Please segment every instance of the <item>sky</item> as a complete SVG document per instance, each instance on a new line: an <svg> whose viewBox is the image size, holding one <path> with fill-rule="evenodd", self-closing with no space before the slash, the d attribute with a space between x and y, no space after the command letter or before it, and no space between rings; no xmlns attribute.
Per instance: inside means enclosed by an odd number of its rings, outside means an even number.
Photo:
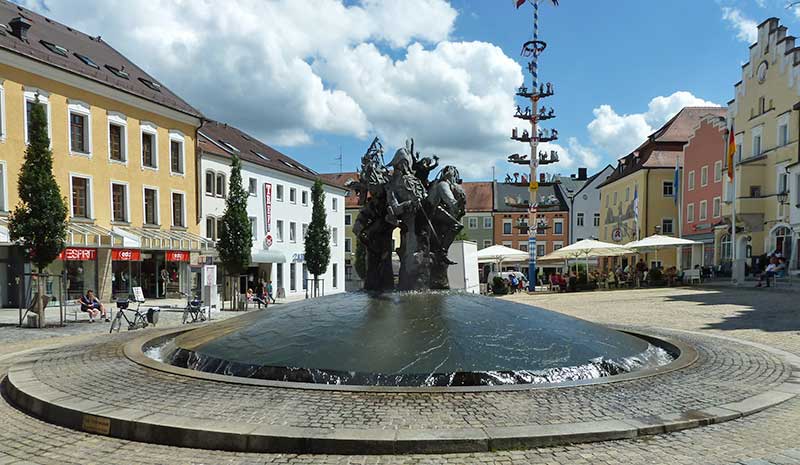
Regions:
<svg viewBox="0 0 800 465"><path fill-rule="evenodd" d="M499 179L522 168L504 162L509 154L528 151L526 146L509 140L511 128L525 122L514 119L515 91L522 82L530 83L526 59L520 56L521 45L532 37L532 6L515 9L510 0L19 0L20 4L108 42L210 118L232 124L320 172L355 171L372 139L380 136L389 158L410 136L424 155L438 154L442 164L456 164L465 180ZM800 34L800 8L788 8L785 0L621 0L614 1L560 0L559 7L541 6L541 38L549 43L540 61L540 78L553 83L557 94L543 102L558 115L544 126L558 129L559 141L541 150L558 150L562 162L545 167L551 173L570 174L585 166L593 173L628 153L684 106L724 106L731 99L759 23L775 15L794 34Z"/></svg>

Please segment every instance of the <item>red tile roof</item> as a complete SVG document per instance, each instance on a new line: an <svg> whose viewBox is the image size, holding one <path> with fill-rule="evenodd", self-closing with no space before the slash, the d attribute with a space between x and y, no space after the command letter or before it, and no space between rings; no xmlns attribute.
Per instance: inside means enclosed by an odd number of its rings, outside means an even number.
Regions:
<svg viewBox="0 0 800 465"><path fill-rule="evenodd" d="M493 209L493 191L492 182L464 182L462 185L466 194L467 201L466 210L468 212L491 212Z"/></svg>
<svg viewBox="0 0 800 465"><path fill-rule="evenodd" d="M337 185L344 186L346 187L350 181L358 181L359 177L359 173L355 172L346 172L342 173L328 173L319 175L322 180ZM348 193L345 199L345 204L346 208L359 208L359 198L356 192L352 188L348 188Z"/></svg>

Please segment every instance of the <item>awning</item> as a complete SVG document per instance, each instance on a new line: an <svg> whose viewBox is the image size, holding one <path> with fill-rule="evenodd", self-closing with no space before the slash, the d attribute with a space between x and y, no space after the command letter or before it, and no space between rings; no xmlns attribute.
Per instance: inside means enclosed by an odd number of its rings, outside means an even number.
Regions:
<svg viewBox="0 0 800 465"><path fill-rule="evenodd" d="M127 238L130 247L138 247L144 250L181 250L199 252L203 252L210 251L213 247L213 242L186 231L174 230L165 230L158 228L114 228L120 236Z"/></svg>
<svg viewBox="0 0 800 465"><path fill-rule="evenodd" d="M117 247L122 246L123 242L122 237L115 234L113 232L90 223L70 222L68 225L66 242L68 246L101 247Z"/></svg>
<svg viewBox="0 0 800 465"><path fill-rule="evenodd" d="M273 250L260 250L251 253L251 263L257 264L264 263L283 263L287 262L285 254L279 251Z"/></svg>

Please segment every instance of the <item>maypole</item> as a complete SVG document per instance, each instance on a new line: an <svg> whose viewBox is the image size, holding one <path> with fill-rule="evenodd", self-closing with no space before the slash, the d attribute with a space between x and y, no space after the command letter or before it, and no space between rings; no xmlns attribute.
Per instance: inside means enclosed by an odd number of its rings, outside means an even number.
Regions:
<svg viewBox="0 0 800 465"><path fill-rule="evenodd" d="M540 128L538 123L555 117L554 110L539 106L539 100L553 95L553 87L552 83L540 84L538 73L538 58L548 45L539 39L539 6L540 0L530 0L533 6L533 40L527 42L523 45L521 53L523 57L529 57L528 70L531 75L532 88L530 90L523 84L517 91L516 96L529 100L530 105L523 110L518 105L515 117L521 119L529 121L531 128L530 133L525 129L520 135L515 127L512 131L512 139L530 145L530 158L516 154L509 156L509 162L523 165L528 164L530 168L528 213L528 238L529 266L528 270L529 286L529 291L535 292L537 277L536 259L537 255L536 236L538 230L543 229L539 227L537 218L538 208L537 192L539 185L537 175L538 165L558 162L558 156L555 151L538 153L538 147L540 143L550 142L558 139L558 132L554 130L548 131ZM525 0L514 0L517 8L525 4ZM558 0L550 0L554 5L558 5Z"/></svg>

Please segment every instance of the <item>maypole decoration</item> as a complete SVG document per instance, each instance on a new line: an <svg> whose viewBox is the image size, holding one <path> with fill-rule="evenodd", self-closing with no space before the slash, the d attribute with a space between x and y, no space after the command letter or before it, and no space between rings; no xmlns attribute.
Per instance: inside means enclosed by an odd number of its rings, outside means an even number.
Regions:
<svg viewBox="0 0 800 465"><path fill-rule="evenodd" d="M541 0L529 0L534 9L533 26L533 40L526 42L522 48L521 55L530 59L527 69L531 75L532 88L529 90L524 84L517 90L516 95L529 101L530 105L523 110L520 106L516 107L515 117L529 122L531 126L530 132L524 129L520 135L517 128L513 128L511 139L530 145L530 158L526 155L514 154L509 157L508 162L530 166L528 220L527 227L520 224L519 229L527 229L528 235L529 267L528 274L530 291L534 292L537 281L536 255L536 235L538 231L544 231L547 225L539 225L537 218L538 208L538 192L537 170L539 166L558 162L558 154L554 151L538 153L538 144L558 140L558 130L548 130L539 128L538 122L556 118L553 108L539 107L539 100L552 96L555 92L552 83L540 84L538 73L538 59L547 46L546 42L539 40L539 4ZM525 4L527 0L515 0L515 4L518 9ZM558 0L549 0L553 5L558 6Z"/></svg>

